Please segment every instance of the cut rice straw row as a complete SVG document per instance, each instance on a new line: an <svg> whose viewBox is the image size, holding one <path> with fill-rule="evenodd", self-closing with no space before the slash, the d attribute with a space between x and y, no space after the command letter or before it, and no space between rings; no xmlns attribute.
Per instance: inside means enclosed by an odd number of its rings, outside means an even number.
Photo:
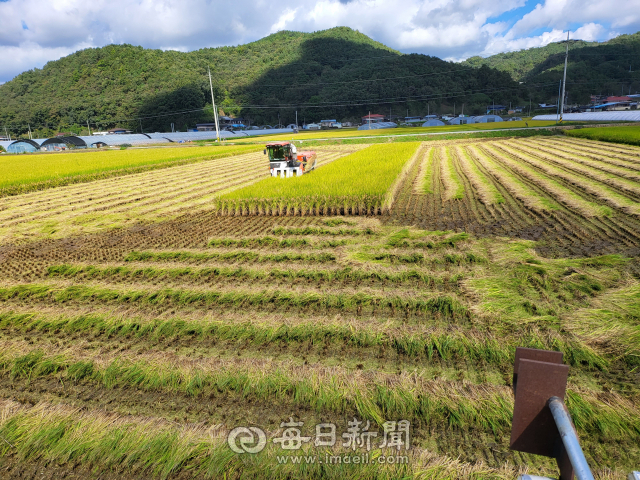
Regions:
<svg viewBox="0 0 640 480"><path fill-rule="evenodd" d="M514 197L523 202L526 207L536 211L545 211L554 210L560 207L555 202L543 197L524 183L517 177L492 158L493 152L485 150L480 150L475 146L470 146L467 151L471 154L473 158L497 179Z"/></svg>

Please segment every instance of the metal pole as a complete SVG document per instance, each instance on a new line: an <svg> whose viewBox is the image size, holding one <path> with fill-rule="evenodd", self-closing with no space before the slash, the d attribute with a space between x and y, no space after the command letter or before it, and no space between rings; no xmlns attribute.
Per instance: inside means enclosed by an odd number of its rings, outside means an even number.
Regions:
<svg viewBox="0 0 640 480"><path fill-rule="evenodd" d="M556 124L558 123L559 115L560 96L560 92L562 84L561 80L559 83L559 96L557 102L557 115Z"/></svg>
<svg viewBox="0 0 640 480"><path fill-rule="evenodd" d="M576 476L578 480L594 480L593 476L580 445L579 441L571 420L571 417L563 401L559 397L553 396L548 401L548 405L551 411L566 451Z"/></svg>
<svg viewBox="0 0 640 480"><path fill-rule="evenodd" d="M566 81L567 64L568 60L569 35L569 31L568 30L567 37L567 41L565 58L564 71L562 85L561 107L560 110L560 122L562 122L562 118L564 111L564 101Z"/></svg>
<svg viewBox="0 0 640 480"><path fill-rule="evenodd" d="M210 82L210 86L212 99L212 107L214 115L214 118L216 130L216 137L218 142L220 142L219 125L217 110L216 111L214 96L213 94L212 81L210 70L209 66L208 68L208 73Z"/></svg>
<svg viewBox="0 0 640 480"><path fill-rule="evenodd" d="M91 132L90 128L89 119L87 119L87 127L88 125L89 136L91 136Z"/></svg>
<svg viewBox="0 0 640 480"><path fill-rule="evenodd" d="M29 139L32 139L32 134L30 128L30 124L28 124L29 135Z"/></svg>

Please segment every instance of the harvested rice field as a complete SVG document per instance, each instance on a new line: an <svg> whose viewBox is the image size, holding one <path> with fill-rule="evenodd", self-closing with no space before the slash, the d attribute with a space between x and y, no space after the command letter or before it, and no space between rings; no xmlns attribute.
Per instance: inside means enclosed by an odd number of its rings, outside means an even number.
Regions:
<svg viewBox="0 0 640 480"><path fill-rule="evenodd" d="M377 204L367 205L365 186L341 203L295 203L316 195L309 184L268 200L278 207L219 209L217 202L232 192L257 192L271 180L261 151L0 198L0 478L87 479L327 478L514 479L519 473L558 476L554 460L508 450L513 408L512 373L516 346L562 351L570 369L566 400L587 457L597 479L624 479L640 462L640 148L562 137L401 144L389 178L374 181ZM365 144L318 146L319 169L300 179L333 178L330 169L360 161L359 176L380 165L379 155L395 147L392 142L377 150ZM267 439L254 454L238 435L261 437Z"/></svg>

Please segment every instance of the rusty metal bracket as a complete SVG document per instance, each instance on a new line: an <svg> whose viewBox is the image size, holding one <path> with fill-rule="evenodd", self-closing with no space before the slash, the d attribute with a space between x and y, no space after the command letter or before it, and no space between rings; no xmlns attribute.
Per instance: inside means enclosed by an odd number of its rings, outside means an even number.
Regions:
<svg viewBox="0 0 640 480"><path fill-rule="evenodd" d="M515 402L510 445L513 450L556 458L560 471L560 480L573 480L574 472L552 414L547 403L552 396L563 400L565 395L569 366L562 364L562 353L526 348L517 348L514 366L514 384Z"/></svg>

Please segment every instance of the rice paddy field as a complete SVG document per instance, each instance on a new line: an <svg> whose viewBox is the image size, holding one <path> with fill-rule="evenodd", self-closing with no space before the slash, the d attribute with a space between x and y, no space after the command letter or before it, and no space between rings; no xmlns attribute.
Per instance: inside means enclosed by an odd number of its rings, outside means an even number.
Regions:
<svg viewBox="0 0 640 480"><path fill-rule="evenodd" d="M0 157L0 197L10 195L113 176L150 170L175 165L227 157L243 153L257 152L258 148L254 146L237 146L196 147L190 148L165 148L126 150L83 150L55 154L41 153L18 155L8 155Z"/></svg>
<svg viewBox="0 0 640 480"><path fill-rule="evenodd" d="M575 137L588 139L605 142L619 143L640 146L640 127L636 126L626 126L622 127L607 127L578 129L567 132L568 135Z"/></svg>
<svg viewBox="0 0 640 480"><path fill-rule="evenodd" d="M563 136L543 137L367 144L328 144L318 148L318 169L297 179L272 179L262 152L230 152L228 156L0 198L0 478L137 479L247 478L514 479L519 473L558 476L553 460L512 451L508 448L513 408L512 371L516 346L561 350L570 369L566 400L588 460L597 479L624 479L640 462L640 148ZM226 438L238 426L262 430L269 441L260 453L235 453ZM355 419L376 435L367 462L352 460L366 451L365 445L345 442ZM403 420L410 423L410 441L400 447L380 446L383 434ZM338 440L335 445L317 444L317 424L335 424ZM306 440L294 451L272 440L286 437L293 422ZM325 461L332 456L351 459L335 463Z"/></svg>
<svg viewBox="0 0 640 480"><path fill-rule="evenodd" d="M436 127L424 127L420 126L370 130L358 130L355 128L335 129L316 131L302 131L294 136L295 140L306 140L340 138L389 136L394 135L419 135L431 133L435 133L450 132L454 133L469 132L481 132L485 130L506 129L510 128L545 127L557 124L553 121L527 120L514 121L491 123L482 123L462 125L448 125ZM269 140L291 140L291 134L266 135ZM261 142L263 139L257 139L253 141Z"/></svg>

